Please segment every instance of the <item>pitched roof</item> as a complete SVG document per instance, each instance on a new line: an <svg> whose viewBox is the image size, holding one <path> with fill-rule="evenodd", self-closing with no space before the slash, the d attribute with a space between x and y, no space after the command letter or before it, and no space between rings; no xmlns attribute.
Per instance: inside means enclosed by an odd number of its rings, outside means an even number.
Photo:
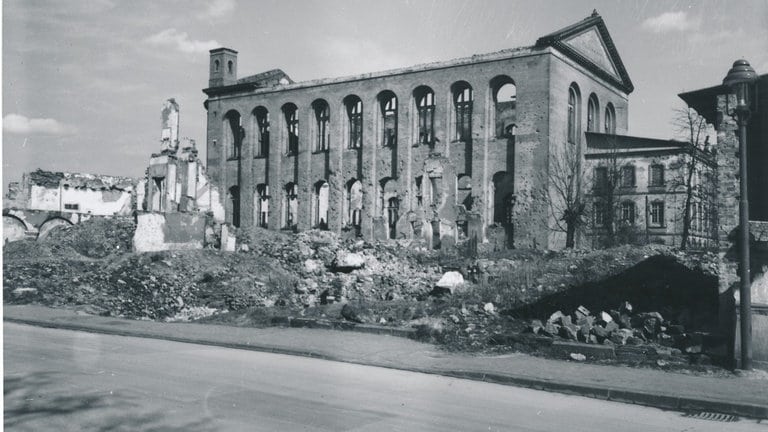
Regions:
<svg viewBox="0 0 768 432"><path fill-rule="evenodd" d="M624 66L613 41L601 16L595 11L585 19L539 38L536 43L536 47L553 47L602 78L610 82L629 94L634 90L634 86Z"/></svg>

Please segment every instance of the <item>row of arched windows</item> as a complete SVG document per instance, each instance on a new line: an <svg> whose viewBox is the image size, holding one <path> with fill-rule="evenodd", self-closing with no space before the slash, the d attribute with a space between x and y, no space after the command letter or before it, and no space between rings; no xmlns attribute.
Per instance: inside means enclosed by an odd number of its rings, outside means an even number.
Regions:
<svg viewBox="0 0 768 432"><path fill-rule="evenodd" d="M573 144L577 143L580 132L581 118L581 97L579 87L574 83L569 88L568 97L567 141ZM593 92L588 99L587 110L587 132L600 132L600 107L598 97ZM603 119L603 132L607 134L616 134L616 120L615 109L612 103L609 102L605 107Z"/></svg>
<svg viewBox="0 0 768 432"><path fill-rule="evenodd" d="M268 157L270 150L270 115L266 107L260 106L252 111L249 131L244 128L241 114L234 110L228 111L224 117L224 137L229 159L241 158L241 149L247 135L254 144L254 157ZM491 113L497 137L507 137L512 133L516 120L516 86L509 76L498 76L490 81L494 102L494 108ZM419 86L412 92L414 117L411 119L415 145L435 143L435 118L436 98L434 90L427 86ZM472 139L473 88L465 81L458 81L451 86L453 109L448 133L452 141L468 142ZM390 89L379 93L377 100L377 118L376 127L379 145L391 148L398 144L399 105L397 96ZM362 99L355 95L348 95L343 101L346 118L343 131L346 147L350 149L361 149L363 144L363 123L364 109ZM330 147L331 135L330 131L331 111L329 104L323 99L317 99L311 105L314 116L311 128L312 149L316 152L327 151ZM298 155L300 139L298 107L292 103L286 103L281 107L284 155L293 156Z"/></svg>

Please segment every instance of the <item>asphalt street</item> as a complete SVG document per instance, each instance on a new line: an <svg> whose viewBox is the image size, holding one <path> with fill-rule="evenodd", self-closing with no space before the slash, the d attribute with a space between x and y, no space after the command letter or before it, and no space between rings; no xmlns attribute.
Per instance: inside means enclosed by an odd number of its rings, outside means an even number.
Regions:
<svg viewBox="0 0 768 432"><path fill-rule="evenodd" d="M768 424L746 419L727 423L688 417L676 412L487 383L331 361L147 339L51 329L4 323L4 429L14 431L70 430L75 431L378 431L617 431L768 431Z"/></svg>

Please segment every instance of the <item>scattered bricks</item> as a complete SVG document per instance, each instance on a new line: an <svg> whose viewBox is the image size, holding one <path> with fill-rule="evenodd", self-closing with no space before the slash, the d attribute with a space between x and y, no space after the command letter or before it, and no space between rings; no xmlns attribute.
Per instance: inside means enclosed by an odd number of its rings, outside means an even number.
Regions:
<svg viewBox="0 0 768 432"><path fill-rule="evenodd" d="M609 338L610 334L605 328L599 325L595 325L597 326L592 327L592 335L595 336L598 342L601 343L608 338Z"/></svg>
<svg viewBox="0 0 768 432"><path fill-rule="evenodd" d="M635 336L631 336L627 339L626 343L629 345L638 346L643 344L644 343L643 339L640 338Z"/></svg>
<svg viewBox="0 0 768 432"><path fill-rule="evenodd" d="M627 301L626 301L621 304L619 311L622 315L626 314L627 315L631 315L633 311L633 306Z"/></svg>
<svg viewBox="0 0 768 432"><path fill-rule="evenodd" d="M619 326L615 321L612 321L605 324L605 329L609 334L618 331L620 327Z"/></svg>
<svg viewBox="0 0 768 432"><path fill-rule="evenodd" d="M576 327L571 324L571 325L568 326L564 325L560 327L559 331L559 335L565 339L572 340L577 340L577 327Z"/></svg>
<svg viewBox="0 0 768 432"><path fill-rule="evenodd" d="M584 342L589 342L592 326L587 324L586 324L579 326L577 333L577 337L579 341Z"/></svg>
<svg viewBox="0 0 768 432"><path fill-rule="evenodd" d="M551 315L547 321L549 323L558 323L561 317L565 316L564 315L561 311L558 310Z"/></svg>
<svg viewBox="0 0 768 432"><path fill-rule="evenodd" d="M613 322L613 319L610 314L604 311L603 310L600 314L600 318L598 322L604 325L608 323Z"/></svg>
<svg viewBox="0 0 768 432"><path fill-rule="evenodd" d="M551 337L558 335L560 330L560 326L551 322L548 322L544 327L544 328L540 330L540 334L545 335Z"/></svg>
<svg viewBox="0 0 768 432"><path fill-rule="evenodd" d="M628 338L633 336L631 330L627 329L619 329L619 330L611 334L610 339L615 345L626 345Z"/></svg>
<svg viewBox="0 0 768 432"><path fill-rule="evenodd" d="M554 341L550 349L550 353L561 358L569 358L572 353L582 354L587 358L593 360L613 359L617 357L612 346L589 344L574 342L558 341Z"/></svg>
<svg viewBox="0 0 768 432"><path fill-rule="evenodd" d="M528 328L528 329L531 333L538 334L543 330L544 330L544 326L542 322L539 320L532 320Z"/></svg>
<svg viewBox="0 0 768 432"><path fill-rule="evenodd" d="M581 316L576 319L576 324L579 326L586 325L593 326L595 321L594 317L590 316Z"/></svg>
<svg viewBox="0 0 768 432"><path fill-rule="evenodd" d="M625 329L630 329L633 327L632 325L630 316L626 314L621 314L617 320L620 327L620 328Z"/></svg>
<svg viewBox="0 0 768 432"><path fill-rule="evenodd" d="M577 322L581 319L585 318L590 316L590 311L586 308L583 306L579 306L574 313Z"/></svg>

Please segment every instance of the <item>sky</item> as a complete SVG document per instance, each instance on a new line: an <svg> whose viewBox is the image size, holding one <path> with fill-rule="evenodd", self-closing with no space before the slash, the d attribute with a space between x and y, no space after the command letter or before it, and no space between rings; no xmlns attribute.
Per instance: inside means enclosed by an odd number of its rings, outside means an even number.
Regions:
<svg viewBox="0 0 768 432"><path fill-rule="evenodd" d="M371 72L531 45L537 38L589 16L595 8L603 18L635 87L629 102L629 135L669 139L676 135L671 121L674 108L683 106L676 94L719 84L735 59L746 58L760 74L768 73L768 0L706 1L602 0L598 1L426 0L248 0L79 0L4 0L2 4L2 140L3 193L10 181L20 180L22 173L38 169L142 177L151 154L160 148L160 112L166 99L174 97L180 106L180 136L195 139L204 159L206 119L202 89L207 87L209 49L225 46L239 51L238 72L241 77L279 67L295 81Z"/></svg>

